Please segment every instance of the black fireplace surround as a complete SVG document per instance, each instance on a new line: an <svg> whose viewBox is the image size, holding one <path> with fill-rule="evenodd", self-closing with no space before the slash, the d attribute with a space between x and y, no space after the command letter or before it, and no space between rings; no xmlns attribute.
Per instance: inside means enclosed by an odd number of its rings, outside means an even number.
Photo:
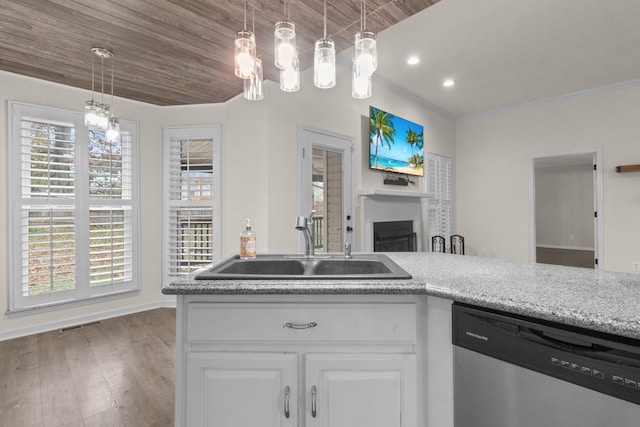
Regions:
<svg viewBox="0 0 640 427"><path fill-rule="evenodd" d="M374 252L417 252L416 234L413 230L413 221L409 220L406 221L375 222L373 226L374 248Z"/></svg>

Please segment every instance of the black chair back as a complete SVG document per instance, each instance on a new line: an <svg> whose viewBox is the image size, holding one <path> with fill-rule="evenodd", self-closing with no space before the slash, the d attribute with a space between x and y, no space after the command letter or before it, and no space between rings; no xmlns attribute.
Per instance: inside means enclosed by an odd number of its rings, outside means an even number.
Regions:
<svg viewBox="0 0 640 427"><path fill-rule="evenodd" d="M451 235L450 238L450 253L453 254L459 254L463 255L465 254L464 245L464 237L460 235Z"/></svg>
<svg viewBox="0 0 640 427"><path fill-rule="evenodd" d="M444 237L437 235L436 236L432 236L431 240L431 250L432 252L436 252L445 253L446 251L445 246L445 242L446 242Z"/></svg>

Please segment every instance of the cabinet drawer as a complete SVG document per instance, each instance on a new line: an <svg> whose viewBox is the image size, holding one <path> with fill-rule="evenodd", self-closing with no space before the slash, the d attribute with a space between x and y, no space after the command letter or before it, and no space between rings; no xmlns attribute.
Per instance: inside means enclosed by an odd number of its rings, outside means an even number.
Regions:
<svg viewBox="0 0 640 427"><path fill-rule="evenodd" d="M189 303L187 310L187 323L186 340L191 343L213 341L235 342L244 341L317 342L380 342L413 344L416 340L416 308L414 303L363 303L347 304L323 303L315 304L255 303L251 304L231 303Z"/></svg>

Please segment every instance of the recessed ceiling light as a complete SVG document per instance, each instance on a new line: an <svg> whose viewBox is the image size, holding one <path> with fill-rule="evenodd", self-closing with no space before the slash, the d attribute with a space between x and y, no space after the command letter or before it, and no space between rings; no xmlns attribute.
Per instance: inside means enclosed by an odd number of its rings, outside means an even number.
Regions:
<svg viewBox="0 0 640 427"><path fill-rule="evenodd" d="M418 56L412 55L414 56L410 56L407 60L407 64L411 65L415 65L419 63L420 62L420 58Z"/></svg>
<svg viewBox="0 0 640 427"><path fill-rule="evenodd" d="M452 79L445 79L443 82L443 86L446 87L451 87L455 85L455 81Z"/></svg>

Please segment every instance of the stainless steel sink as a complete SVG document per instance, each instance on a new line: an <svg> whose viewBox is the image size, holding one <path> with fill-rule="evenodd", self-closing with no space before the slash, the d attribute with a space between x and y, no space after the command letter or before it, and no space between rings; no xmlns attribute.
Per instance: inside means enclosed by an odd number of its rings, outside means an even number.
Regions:
<svg viewBox="0 0 640 427"><path fill-rule="evenodd" d="M340 254L333 255L321 255L310 257L291 255L260 255L254 260L243 260L236 256L230 258L198 274L194 279L199 280L311 280L369 280L392 279L409 279L413 277L384 254L354 254L350 259Z"/></svg>

